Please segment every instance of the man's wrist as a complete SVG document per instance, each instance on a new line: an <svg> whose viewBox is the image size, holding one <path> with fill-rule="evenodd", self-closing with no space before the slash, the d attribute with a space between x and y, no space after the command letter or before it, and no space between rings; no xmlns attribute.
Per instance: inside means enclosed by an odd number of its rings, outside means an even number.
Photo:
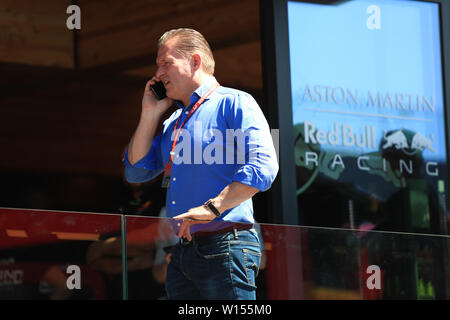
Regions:
<svg viewBox="0 0 450 320"><path fill-rule="evenodd" d="M215 217L219 217L220 216L222 212L217 207L215 204L215 203L214 199L210 199L203 204L204 207L215 215Z"/></svg>
<svg viewBox="0 0 450 320"><path fill-rule="evenodd" d="M144 123L153 122L159 123L160 118L161 118L164 113L165 112L159 112L156 110L142 110L141 113L140 120L146 122Z"/></svg>

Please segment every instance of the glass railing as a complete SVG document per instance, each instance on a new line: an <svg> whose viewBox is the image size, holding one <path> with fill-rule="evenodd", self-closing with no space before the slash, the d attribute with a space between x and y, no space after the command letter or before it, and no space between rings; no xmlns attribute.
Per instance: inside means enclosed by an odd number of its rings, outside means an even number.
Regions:
<svg viewBox="0 0 450 320"><path fill-rule="evenodd" d="M437 236L370 231L270 225L260 225L266 246L267 264L265 271L267 286L266 294L269 299L361 299L367 300L378 299L447 299L449 290L448 236Z"/></svg>
<svg viewBox="0 0 450 320"><path fill-rule="evenodd" d="M60 212L37 210L8 209L0 208L0 299L30 299L34 300L63 299L122 299L123 294L122 281L122 224L120 215L79 213L73 212Z"/></svg>
<svg viewBox="0 0 450 320"><path fill-rule="evenodd" d="M170 260L171 247L178 242L171 219L141 216L14 209L0 209L0 299L113 299L146 300L167 299L164 286L167 264ZM449 299L450 291L449 236L374 231L362 226L360 230L322 228L314 227L259 224L254 226L260 237L262 245L261 267L256 282L258 299L318 300L329 299L373 300L378 299Z"/></svg>

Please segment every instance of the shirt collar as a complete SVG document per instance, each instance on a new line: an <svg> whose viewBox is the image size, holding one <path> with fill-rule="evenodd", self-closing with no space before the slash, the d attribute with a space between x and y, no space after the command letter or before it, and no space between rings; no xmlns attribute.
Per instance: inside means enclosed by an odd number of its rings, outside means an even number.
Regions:
<svg viewBox="0 0 450 320"><path fill-rule="evenodd" d="M200 98L203 95L209 90L209 88L217 82L216 78L213 76L209 76L200 87L197 88L192 94L190 98L190 105L186 107L185 107L181 101L177 100L176 99L175 104L180 108L190 109ZM205 101L209 99L209 97L205 99Z"/></svg>

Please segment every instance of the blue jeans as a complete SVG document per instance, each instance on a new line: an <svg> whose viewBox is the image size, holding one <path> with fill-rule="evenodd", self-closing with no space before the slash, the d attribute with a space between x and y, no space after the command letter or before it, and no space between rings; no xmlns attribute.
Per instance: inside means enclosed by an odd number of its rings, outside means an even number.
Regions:
<svg viewBox="0 0 450 320"><path fill-rule="evenodd" d="M167 267L166 290L169 299L181 300L198 299L229 300L256 300L256 288L255 281L259 268L261 257L260 244L257 233L253 228L248 230L233 231L207 236L186 244L178 243L172 250L171 261Z"/></svg>

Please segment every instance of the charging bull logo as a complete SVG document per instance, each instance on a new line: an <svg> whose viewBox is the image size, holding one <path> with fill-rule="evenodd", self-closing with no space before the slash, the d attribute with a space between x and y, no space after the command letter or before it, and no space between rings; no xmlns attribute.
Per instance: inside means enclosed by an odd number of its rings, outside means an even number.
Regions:
<svg viewBox="0 0 450 320"><path fill-rule="evenodd" d="M389 134L391 135L384 134L385 144L383 145L383 149L388 149L386 148L394 147L397 149L401 149L408 148L407 138L406 137L404 133L400 130L399 130Z"/></svg>
<svg viewBox="0 0 450 320"><path fill-rule="evenodd" d="M425 149L429 149L430 151L434 153L435 151L432 146L433 141L429 139L428 139L419 133L416 133L413 138L412 140L411 147L412 149L416 149L422 151Z"/></svg>
<svg viewBox="0 0 450 320"><path fill-rule="evenodd" d="M435 151L432 145L433 143L433 139L429 139L419 133L415 133L412 137L412 139L410 134L408 139L403 130L398 130L388 133L384 132L384 142L382 146L383 149L393 148L400 149L409 155L414 154L418 151L422 151L426 149L434 153ZM411 131L407 130L406 133L412 133ZM412 142L408 145L408 140Z"/></svg>

